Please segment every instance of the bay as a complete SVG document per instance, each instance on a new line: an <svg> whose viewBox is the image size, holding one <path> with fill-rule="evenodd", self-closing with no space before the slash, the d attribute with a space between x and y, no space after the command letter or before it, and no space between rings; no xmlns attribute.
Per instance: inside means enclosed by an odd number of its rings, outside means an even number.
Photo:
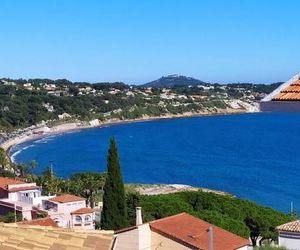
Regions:
<svg viewBox="0 0 300 250"><path fill-rule="evenodd" d="M292 201L295 208L300 208L300 115L296 113L258 113L253 114L209 116L129 123L85 130L42 138L17 145L10 150L12 155L16 162L28 162L33 159L40 163L36 173L42 173L52 160L54 171L59 177L68 178L72 173L86 171L106 171L106 157L110 138L115 137L118 143L122 169L125 182L130 183L153 183L186 184L220 190L232 193L241 198L245 198L283 211L288 211Z"/></svg>

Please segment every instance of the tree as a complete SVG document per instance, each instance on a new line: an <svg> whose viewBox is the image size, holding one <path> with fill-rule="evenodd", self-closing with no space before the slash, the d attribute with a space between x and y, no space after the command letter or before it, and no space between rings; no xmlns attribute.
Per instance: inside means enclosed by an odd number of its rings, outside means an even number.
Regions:
<svg viewBox="0 0 300 250"><path fill-rule="evenodd" d="M87 204L88 202L92 208L94 206L95 198L95 194L100 192L104 189L103 188L105 181L105 176L107 176L103 173L99 173L88 172L84 173L75 173L75 174L71 176L70 180L68 180L69 190L67 191L71 192L76 195L79 195L87 199Z"/></svg>
<svg viewBox="0 0 300 250"><path fill-rule="evenodd" d="M128 225L127 220L126 204L124 186L121 173L118 152L116 143L113 137L110 141L110 147L108 152L107 161L107 177L106 182L104 186L103 205L102 217L101 224L102 229L113 230L119 229Z"/></svg>
<svg viewBox="0 0 300 250"><path fill-rule="evenodd" d="M3 168L4 167L7 165L7 159L5 150L2 148L0 148L0 164Z"/></svg>
<svg viewBox="0 0 300 250"><path fill-rule="evenodd" d="M266 221L264 221L264 218L259 216L255 215L252 214L251 216L247 216L245 219L245 223L250 230L250 238L253 246L256 246L257 244L257 239L260 237L262 237L262 235L267 233L268 229L268 225Z"/></svg>
<svg viewBox="0 0 300 250"><path fill-rule="evenodd" d="M48 167L44 173L43 174L41 180L41 185L43 189L43 193L46 194L55 194L59 193L59 190L61 182L62 182L61 179L60 179L54 175L52 166L48 166Z"/></svg>

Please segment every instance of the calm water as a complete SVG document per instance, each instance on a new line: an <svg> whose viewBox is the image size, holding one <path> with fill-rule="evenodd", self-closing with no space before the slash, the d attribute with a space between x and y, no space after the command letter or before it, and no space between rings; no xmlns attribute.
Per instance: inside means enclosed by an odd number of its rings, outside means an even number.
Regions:
<svg viewBox="0 0 300 250"><path fill-rule="evenodd" d="M53 160L55 173L62 177L67 177L77 171L104 171L106 167L106 157L109 139L112 135L117 139L121 161L122 169L125 182L142 183L176 183L192 185L227 191L235 194L239 197L245 198L285 211L289 210L290 202L293 201L295 208L300 210L300 114L294 113L287 114L262 113L256 114L203 117L124 124L101 128L90 129L24 143L13 148L11 152L17 162L28 162L33 159L38 160L40 173Z"/></svg>

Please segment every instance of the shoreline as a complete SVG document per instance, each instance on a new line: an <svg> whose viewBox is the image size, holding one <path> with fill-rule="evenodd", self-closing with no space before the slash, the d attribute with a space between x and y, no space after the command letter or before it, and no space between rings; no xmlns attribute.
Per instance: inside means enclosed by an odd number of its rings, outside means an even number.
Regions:
<svg viewBox="0 0 300 250"><path fill-rule="evenodd" d="M140 118L120 120L121 119L110 119L103 122L100 121L98 125L92 125L86 124L89 122L82 121L70 122L66 122L49 128L45 125L49 129L47 132L39 133L34 133L34 129L30 132L16 136L6 141L0 145L6 152L8 156L10 161L12 162L10 151L13 147L25 142L34 140L39 139L50 136L57 135L69 132L74 132L79 131L85 129L98 128L115 125L137 122L146 122L150 121L170 119L185 118L207 116L230 115L239 114L243 114L252 113L254 112L248 112L244 110L230 109L222 109L215 112L201 112L197 113L189 112L181 114L172 114L161 116L145 116Z"/></svg>
<svg viewBox="0 0 300 250"><path fill-rule="evenodd" d="M192 192L200 191L209 193L213 193L218 195L227 196L234 198L237 196L231 193L219 190L211 189L203 187L198 187L185 184L152 184L130 183L125 183L125 189L137 192L141 195L154 195L169 194L181 192Z"/></svg>

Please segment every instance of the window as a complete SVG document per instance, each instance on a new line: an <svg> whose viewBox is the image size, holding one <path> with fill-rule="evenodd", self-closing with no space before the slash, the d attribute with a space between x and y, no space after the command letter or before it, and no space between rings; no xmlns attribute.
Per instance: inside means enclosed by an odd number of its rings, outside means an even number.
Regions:
<svg viewBox="0 0 300 250"><path fill-rule="evenodd" d="M80 216L76 216L75 219L75 220L77 223L81 223L82 222L82 218Z"/></svg>
<svg viewBox="0 0 300 250"><path fill-rule="evenodd" d="M82 218L80 216L76 216L75 219L74 227L75 226L81 226L82 224Z"/></svg>
<svg viewBox="0 0 300 250"><path fill-rule="evenodd" d="M60 222L58 218L55 218L54 221L56 224L59 224Z"/></svg>
<svg viewBox="0 0 300 250"><path fill-rule="evenodd" d="M90 215L86 215L85 218L85 222L90 222L91 220L91 216Z"/></svg>

